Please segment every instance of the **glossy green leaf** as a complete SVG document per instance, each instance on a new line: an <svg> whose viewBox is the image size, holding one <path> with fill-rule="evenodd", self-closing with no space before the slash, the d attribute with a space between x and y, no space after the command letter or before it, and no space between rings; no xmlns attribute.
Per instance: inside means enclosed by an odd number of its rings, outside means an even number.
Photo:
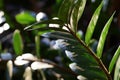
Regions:
<svg viewBox="0 0 120 80"><path fill-rule="evenodd" d="M61 5L58 13L58 18L59 16L60 20L64 21L64 23L68 23L69 22L70 14L72 9L72 5L73 5L75 0L64 0Z"/></svg>
<svg viewBox="0 0 120 80"><path fill-rule="evenodd" d="M108 21L103 29L98 43L97 50L97 55L100 59L101 58L103 50L104 45L106 38L107 35L109 30L110 25L113 19L113 17L115 13L113 13L113 14Z"/></svg>
<svg viewBox="0 0 120 80"><path fill-rule="evenodd" d="M36 54L39 59L40 57L40 37L39 36L35 36L35 40L36 50Z"/></svg>
<svg viewBox="0 0 120 80"><path fill-rule="evenodd" d="M114 55L110 63L109 68L109 72L111 73L116 62L120 54L120 46L119 46Z"/></svg>
<svg viewBox="0 0 120 80"><path fill-rule="evenodd" d="M20 32L19 30L15 30L13 36L13 47L16 54L17 55L21 55L23 51L23 42L21 37Z"/></svg>
<svg viewBox="0 0 120 80"><path fill-rule="evenodd" d="M114 75L114 80L120 80L120 56L117 57L119 57L116 63L116 65Z"/></svg>
<svg viewBox="0 0 120 80"><path fill-rule="evenodd" d="M82 15L85 7L86 1L87 0L77 0L71 14L70 21L71 27L74 32L77 32L77 28L78 22Z"/></svg>
<svg viewBox="0 0 120 80"><path fill-rule="evenodd" d="M35 18L36 17L34 17L28 12L22 12L18 14L15 16L15 17L18 23L19 22L21 24L28 24L32 23L36 21Z"/></svg>
<svg viewBox="0 0 120 80"><path fill-rule="evenodd" d="M86 44L89 44L94 31L96 25L100 14L101 8L102 10L103 2L101 2L101 3L94 13L88 26L85 36L85 40Z"/></svg>

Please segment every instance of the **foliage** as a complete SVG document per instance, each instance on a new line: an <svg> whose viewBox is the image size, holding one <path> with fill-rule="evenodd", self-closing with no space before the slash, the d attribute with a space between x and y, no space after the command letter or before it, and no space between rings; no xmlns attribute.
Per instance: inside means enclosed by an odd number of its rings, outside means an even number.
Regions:
<svg viewBox="0 0 120 80"><path fill-rule="evenodd" d="M114 70L114 66L116 63L114 78L114 80L118 80L120 79L119 74L119 61L120 63L119 57L120 51L120 47L117 49L109 65L109 68L107 68L102 59L103 57L103 51L107 35L115 13L115 11L106 23L101 33L98 43L97 42L93 37L98 20L100 16L100 13L102 9L103 5L103 0L93 14L91 19L86 30L85 36L79 31L78 26L79 21L83 15L87 0L63 0L58 13L58 17L57 19L41 20L35 23L34 22L36 21L34 16L29 12L23 12L19 14L17 14L15 18L17 22L23 25L30 25L23 29L26 31L37 31L37 35L35 36L34 43L34 48L30 49L32 53L27 53L26 54L27 50L23 51L23 48L27 48L23 46L23 40L19 30L15 30L13 34L13 47L16 57L14 61L15 66L22 66L24 69L21 69L22 74L24 79L27 80L27 79L32 80L32 77L37 75L37 78L44 80L57 80L63 80L61 79L70 80L77 80L75 79L82 80L112 80L112 71ZM9 74L10 79L12 79L14 72L12 72L14 66L13 65L12 61L8 61L7 66L7 67ZM45 45L41 47L42 43L41 43L44 36L46 40L46 45ZM55 63L53 58L57 53L57 57L55 57L57 62ZM2 52L2 47L0 44L0 52ZM50 48L46 51L46 46L48 49L48 44ZM50 44L50 40L53 40L53 44L52 41ZM58 0L56 1L60 2L62 1ZM33 51L31 50L34 49ZM43 59L46 58L48 59Z"/></svg>
<svg viewBox="0 0 120 80"><path fill-rule="evenodd" d="M87 0L75 0L77 1L71 0L64 0L60 8L58 16L59 20L61 20L63 23L62 27L61 24L57 23L57 24L61 26L57 29L57 28L53 26L56 30L50 27L49 28L53 30L55 30L55 32L51 32L46 34L43 34L43 36L48 37L57 38L63 40L57 40L56 43L59 48L64 49L65 52L67 56L73 63L72 63L69 65L72 70L76 73L78 74L78 79L83 79L81 78L92 80L112 80L111 76L110 74L113 69L113 67L116 61L118 56L119 56L120 51L118 49L110 64L109 70L107 70L107 69L103 63L101 59L103 51L103 49L105 42L106 36L107 36L110 25L113 19L114 13L113 14L105 25L105 26L101 33L100 40L99 40L97 48L95 52L92 50L91 46L89 46L94 30L94 29L96 26L97 21L102 7L103 6L103 2L101 2L101 3L94 13L88 26L85 37L85 41L79 38L79 37L76 32L77 32L77 24L82 14L85 7L86 1ZM40 24L43 22L39 22L36 24ZM46 24L51 24L47 22L46 22ZM27 27L29 31L29 29L30 27ZM62 28L63 30L58 30ZM43 28L39 28L39 30L41 29ZM66 29L63 28L64 26ZM35 25L30 26L32 27L33 26ZM46 28L45 26L44 28ZM64 31L65 30L67 31ZM81 77L82 75L82 78Z"/></svg>

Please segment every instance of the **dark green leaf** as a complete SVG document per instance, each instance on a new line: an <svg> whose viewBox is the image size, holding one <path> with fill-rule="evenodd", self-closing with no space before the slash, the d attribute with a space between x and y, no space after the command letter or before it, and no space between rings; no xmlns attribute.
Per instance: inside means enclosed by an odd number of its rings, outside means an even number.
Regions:
<svg viewBox="0 0 120 80"><path fill-rule="evenodd" d="M103 2L101 2L101 3L94 13L89 24L86 32L85 39L86 44L89 44L92 36L97 22L99 17L99 15L103 5Z"/></svg>
<svg viewBox="0 0 120 80"><path fill-rule="evenodd" d="M85 7L86 1L87 0L77 0L77 1L72 11L70 19L70 22L72 30L75 32L77 31L77 28L78 22L82 15Z"/></svg>
<svg viewBox="0 0 120 80"><path fill-rule="evenodd" d="M119 46L114 55L110 63L109 68L109 72L111 73L116 62L120 54L120 46Z"/></svg>
<svg viewBox="0 0 120 80"><path fill-rule="evenodd" d="M116 64L114 75L114 80L120 80L120 55L119 57Z"/></svg>
<svg viewBox="0 0 120 80"><path fill-rule="evenodd" d="M23 42L21 37L20 32L19 30L15 30L13 36L13 46L14 50L17 55L21 55L23 51Z"/></svg>
<svg viewBox="0 0 120 80"><path fill-rule="evenodd" d="M113 14L108 21L105 26L103 30L102 31L98 44L97 49L97 55L100 59L101 58L103 50L104 45L106 38L107 35L109 30L110 25L113 19L113 17L115 13L113 13Z"/></svg>
<svg viewBox="0 0 120 80"><path fill-rule="evenodd" d="M35 18L36 17L34 17L28 12L22 12L18 14L15 16L15 17L18 23L19 22L21 24L28 24L32 23L36 21Z"/></svg>
<svg viewBox="0 0 120 80"><path fill-rule="evenodd" d="M70 14L72 9L73 3L74 5L75 0L65 0L62 2L62 6L61 4L59 11L58 16L60 19L61 20L65 22L63 23L68 23L69 21Z"/></svg>

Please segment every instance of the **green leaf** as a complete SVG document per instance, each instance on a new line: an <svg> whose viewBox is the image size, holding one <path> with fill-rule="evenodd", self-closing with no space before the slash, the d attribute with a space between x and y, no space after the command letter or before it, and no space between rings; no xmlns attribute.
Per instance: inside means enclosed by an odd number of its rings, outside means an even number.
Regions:
<svg viewBox="0 0 120 80"><path fill-rule="evenodd" d="M116 64L114 75L114 80L120 80L120 55L119 57Z"/></svg>
<svg viewBox="0 0 120 80"><path fill-rule="evenodd" d="M94 13L88 26L85 37L85 41L87 45L89 44L94 31L96 25L100 14L101 8L102 10L103 2L101 2L101 3Z"/></svg>
<svg viewBox="0 0 120 80"><path fill-rule="evenodd" d="M36 21L35 18L36 17L34 17L28 12L22 12L18 14L15 16L15 17L18 23L19 22L21 24L28 24L32 23Z"/></svg>
<svg viewBox="0 0 120 80"><path fill-rule="evenodd" d="M58 18L59 16L60 20L64 21L64 23L68 23L69 21L70 14L72 9L72 5L73 5L75 0L64 0L61 5L58 13Z"/></svg>
<svg viewBox="0 0 120 80"><path fill-rule="evenodd" d="M13 34L13 47L16 54L17 55L21 55L23 51L23 42L21 37L20 32L19 30L15 30Z"/></svg>
<svg viewBox="0 0 120 80"><path fill-rule="evenodd" d="M39 36L35 36L35 40L36 50L37 57L40 58L40 37Z"/></svg>
<svg viewBox="0 0 120 80"><path fill-rule="evenodd" d="M113 19L113 17L115 13L113 13L113 14L108 21L105 26L103 30L102 31L98 44L97 49L97 55L100 59L101 58L103 50L104 44L106 39L107 33L108 35L109 28Z"/></svg>
<svg viewBox="0 0 120 80"><path fill-rule="evenodd" d="M110 63L109 68L109 72L111 73L116 62L120 54L120 46L119 46L114 55Z"/></svg>
<svg viewBox="0 0 120 80"><path fill-rule="evenodd" d="M38 22L26 27L26 28L24 28L24 30L28 30L31 29L33 27L35 28L37 26L37 28L41 28L41 25L43 25L43 24L59 24L60 26L63 26L65 24L63 23L64 22L58 19L55 19L55 20L45 20L45 21ZM39 27L38 27L39 26Z"/></svg>
<svg viewBox="0 0 120 80"><path fill-rule="evenodd" d="M86 1L87 0L77 0L77 1L73 9L71 14L70 21L71 27L74 32L77 32L77 28L78 22L82 15L85 7Z"/></svg>

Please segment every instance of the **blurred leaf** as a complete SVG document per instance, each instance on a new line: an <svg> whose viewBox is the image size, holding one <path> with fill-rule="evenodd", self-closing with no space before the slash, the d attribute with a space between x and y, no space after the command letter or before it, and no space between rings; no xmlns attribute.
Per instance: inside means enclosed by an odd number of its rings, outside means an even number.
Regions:
<svg viewBox="0 0 120 80"><path fill-rule="evenodd" d="M74 32L78 31L77 30L77 28L78 22L82 15L85 7L86 1L87 0L77 0L71 14L70 21L71 27Z"/></svg>
<svg viewBox="0 0 120 80"><path fill-rule="evenodd" d="M3 0L0 0L0 9L3 9Z"/></svg>
<svg viewBox="0 0 120 80"><path fill-rule="evenodd" d="M59 16L60 20L64 21L66 23L70 22L69 21L70 14L72 9L72 5L74 4L75 0L64 0L61 5L58 13L58 18Z"/></svg>
<svg viewBox="0 0 120 80"><path fill-rule="evenodd" d="M36 21L35 18L36 17L34 17L28 12L22 12L18 14L15 16L15 17L18 23L19 22L21 24L28 24L32 23Z"/></svg>
<svg viewBox="0 0 120 80"><path fill-rule="evenodd" d="M116 64L114 75L114 80L120 80L120 55L119 57Z"/></svg>
<svg viewBox="0 0 120 80"><path fill-rule="evenodd" d="M17 55L21 55L23 51L23 42L21 37L20 32L19 30L15 30L13 34L13 46L14 50Z"/></svg>
<svg viewBox="0 0 120 80"><path fill-rule="evenodd" d="M24 80L33 80L32 77L32 69L30 67L26 67L24 74L23 73Z"/></svg>
<svg viewBox="0 0 120 80"><path fill-rule="evenodd" d="M94 31L96 25L99 17L99 15L103 5L103 2L101 2L101 3L94 13L89 24L86 32L85 39L86 44L89 44Z"/></svg>
<svg viewBox="0 0 120 80"><path fill-rule="evenodd" d="M120 54L120 46L119 46L114 55L110 63L109 68L109 72L111 73L116 62Z"/></svg>
<svg viewBox="0 0 120 80"><path fill-rule="evenodd" d="M115 13L113 13L113 14L108 21L104 27L104 29L103 29L98 43L97 50L97 55L100 59L101 58L103 50L104 45L106 38L107 35L109 30L110 25L113 19L113 17Z"/></svg>
<svg viewBox="0 0 120 80"><path fill-rule="evenodd" d="M36 49L35 47L36 51L37 57L40 58L40 37L39 36L35 36L35 41Z"/></svg>

